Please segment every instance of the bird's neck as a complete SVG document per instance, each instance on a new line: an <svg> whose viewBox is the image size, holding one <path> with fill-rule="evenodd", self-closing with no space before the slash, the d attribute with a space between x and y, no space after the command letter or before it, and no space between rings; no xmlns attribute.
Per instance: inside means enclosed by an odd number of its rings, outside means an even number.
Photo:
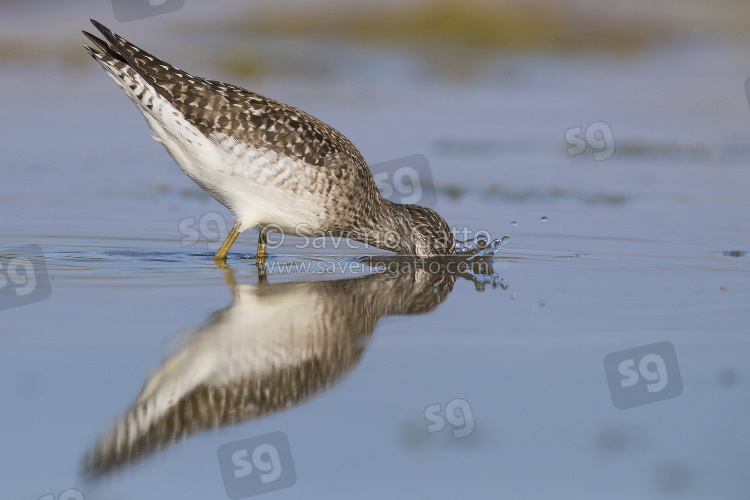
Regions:
<svg viewBox="0 0 750 500"><path fill-rule="evenodd" d="M415 254L414 231L414 225L410 216L409 206L395 203L383 198L383 200L371 214L360 222L360 231L363 237L362 241L372 246L402 254Z"/></svg>

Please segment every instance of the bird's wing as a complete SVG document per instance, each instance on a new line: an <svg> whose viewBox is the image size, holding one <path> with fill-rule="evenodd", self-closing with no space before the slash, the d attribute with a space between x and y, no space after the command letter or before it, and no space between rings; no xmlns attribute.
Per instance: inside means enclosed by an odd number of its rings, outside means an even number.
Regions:
<svg viewBox="0 0 750 500"><path fill-rule="evenodd" d="M159 59L129 42L96 21L90 20L102 34L106 41L84 31L84 33L101 51L87 47L94 58L109 57L111 64L132 69L204 135L213 140L229 138L260 148L264 147L279 154L296 158L314 166L340 168L352 164L365 164L362 155L343 134L304 111L234 85L194 76Z"/></svg>

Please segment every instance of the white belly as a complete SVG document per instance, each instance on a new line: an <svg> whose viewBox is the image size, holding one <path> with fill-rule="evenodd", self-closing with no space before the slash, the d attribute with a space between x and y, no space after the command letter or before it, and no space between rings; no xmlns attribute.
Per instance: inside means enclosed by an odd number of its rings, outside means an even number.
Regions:
<svg viewBox="0 0 750 500"><path fill-rule="evenodd" d="M144 113L155 139L163 144L167 151L186 174L214 198L232 211L240 224L239 230L243 231L259 224L275 224L288 234L311 234L315 229L325 227L326 222L321 205L322 199L312 196L309 189L290 190L288 186L307 187L315 176L311 169L320 169L296 158L281 155L266 148L255 148L223 134L212 134L210 138L205 137L166 101L161 99L152 112Z"/></svg>

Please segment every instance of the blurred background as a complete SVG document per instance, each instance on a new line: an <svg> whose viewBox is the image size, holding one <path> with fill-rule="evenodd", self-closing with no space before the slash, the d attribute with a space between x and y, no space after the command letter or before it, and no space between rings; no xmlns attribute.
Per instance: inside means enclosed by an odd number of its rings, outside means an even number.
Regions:
<svg viewBox="0 0 750 500"><path fill-rule="evenodd" d="M306 110L333 125L354 141L370 164L418 153L428 156L436 183L446 203L466 194L513 202L535 199L603 204L624 203L636 194L631 190L650 185L643 195L673 193L688 168L700 176L709 175L696 161L733 161L748 152L747 100L743 89L750 34L750 5L739 0L720 0L709 4L693 0L600 2L580 0L434 2L224 1L214 4L169 0L29 2L2 1L0 64L3 82L5 140L13 146L5 159L10 168L33 150L41 157L65 158L78 165L98 162L103 158L130 158L137 163L157 161L166 168L145 167L127 178L108 179L91 192L118 189L201 194L188 180L168 174L169 157L154 154L161 146L142 140L147 132L131 104L116 91L82 49L81 29L93 30L87 20L91 16L161 58L194 74L237 84ZM59 133L46 135L43 148L31 130L48 125ZM68 174L55 167L49 174L66 185ZM90 149L92 137L106 145L106 152ZM590 124L589 138L597 144L581 142ZM726 189L738 186L727 177ZM593 158L597 146L605 151Z"/></svg>

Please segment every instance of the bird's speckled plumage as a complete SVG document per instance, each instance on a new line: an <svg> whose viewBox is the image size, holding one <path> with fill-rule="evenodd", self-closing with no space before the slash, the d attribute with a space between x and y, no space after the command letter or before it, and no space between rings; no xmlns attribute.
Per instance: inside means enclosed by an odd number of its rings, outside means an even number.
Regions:
<svg viewBox="0 0 750 500"><path fill-rule="evenodd" d="M231 210L236 218L235 228L240 232L255 226L269 228L300 236L343 236L396 252L424 257L455 253L455 240L447 224L436 212L420 206L395 204L383 198L361 153L343 134L304 111L233 85L191 75L151 55L92 20L107 41L83 32L97 46L86 48L144 115L155 139L161 142L186 174L218 201Z"/></svg>

